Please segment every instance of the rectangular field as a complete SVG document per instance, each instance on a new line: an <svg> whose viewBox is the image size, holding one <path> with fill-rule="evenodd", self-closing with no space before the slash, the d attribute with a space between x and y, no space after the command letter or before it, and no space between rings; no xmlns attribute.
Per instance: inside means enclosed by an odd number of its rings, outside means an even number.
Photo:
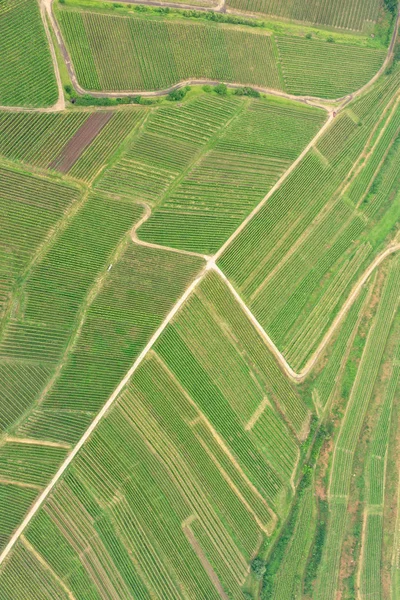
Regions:
<svg viewBox="0 0 400 600"><path fill-rule="evenodd" d="M241 11L252 13L259 13L274 17L304 22L312 24L360 31L368 29L376 23L382 4L381 0L306 0L261 0L228 0L228 6Z"/></svg>
<svg viewBox="0 0 400 600"><path fill-rule="evenodd" d="M37 0L3 0L0 5L0 106L19 106L32 107L49 106L57 102L58 92L50 52Z"/></svg>

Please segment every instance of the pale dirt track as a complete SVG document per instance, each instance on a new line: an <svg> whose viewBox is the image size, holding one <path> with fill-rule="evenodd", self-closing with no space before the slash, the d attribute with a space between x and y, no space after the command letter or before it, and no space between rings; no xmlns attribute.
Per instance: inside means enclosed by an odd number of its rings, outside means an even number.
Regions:
<svg viewBox="0 0 400 600"><path fill-rule="evenodd" d="M313 356L301 373L296 373L290 366L248 308L225 276L216 265L216 260L227 246L243 229L248 222L261 208L272 194L290 174L308 150L312 147L329 125L334 117L331 113L329 118L325 124L303 152L269 193L229 239L214 256L208 259L202 271L186 290L171 310L160 326L150 339L131 367L61 466L48 485L39 496L7 544L0 556L0 565L4 562L11 550L75 457L111 407L120 393L127 384L148 353L167 326L173 319L183 305L202 280L209 269L214 269L224 278L235 297L238 301L260 333L286 374L294 381L299 382L303 380L314 366L336 329L347 313L367 279L386 257L400 250L400 242L389 247L376 258L357 283L333 322ZM42 0L42 4L49 13L50 20L54 26L54 18L51 11L52 0ZM399 21L398 14L394 35L387 59L389 61L394 47ZM62 110L64 106L63 94L58 101L56 110ZM56 67L56 59L54 49L50 40L53 58ZM57 65L56 71L58 84L61 82ZM135 239L138 226L134 230L132 235ZM148 217L148 213L141 220L142 224ZM160 91L150 94L159 95ZM38 109L44 111L49 109ZM138 243L145 244L139 240Z"/></svg>

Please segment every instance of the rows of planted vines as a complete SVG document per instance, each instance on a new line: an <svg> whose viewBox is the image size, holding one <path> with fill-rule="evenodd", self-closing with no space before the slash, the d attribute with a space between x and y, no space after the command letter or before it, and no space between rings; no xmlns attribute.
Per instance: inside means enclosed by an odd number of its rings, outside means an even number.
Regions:
<svg viewBox="0 0 400 600"><path fill-rule="evenodd" d="M0 61L1 65L0 80L0 106L17 106L35 107L50 106L56 102L58 94L51 56L43 25L38 3L34 0L4 0L0 6ZM31 44L34 38L35 43Z"/></svg>
<svg viewBox="0 0 400 600"><path fill-rule="evenodd" d="M255 12L278 17L344 29L362 30L369 24L376 22L381 6L379 0L310 0L306 2L302 0L295 0L291 2L284 0L229 0L228 4L233 8L248 12Z"/></svg>
<svg viewBox="0 0 400 600"><path fill-rule="evenodd" d="M182 80L198 78L229 81L282 89L281 77L276 63L274 41L271 36L250 31L210 27L204 23L188 24L170 21L146 20L88 12L84 13L62 10L59 14L60 23L80 82L84 88L94 90L141 90L166 88Z"/></svg>

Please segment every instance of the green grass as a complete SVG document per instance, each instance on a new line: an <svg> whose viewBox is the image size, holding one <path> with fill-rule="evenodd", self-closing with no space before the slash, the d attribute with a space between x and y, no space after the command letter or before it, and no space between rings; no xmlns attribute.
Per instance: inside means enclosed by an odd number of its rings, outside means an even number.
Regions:
<svg viewBox="0 0 400 600"><path fill-rule="evenodd" d="M41 17L37 0L3 0L0 6L0 62L1 66L0 81L0 105L7 106L23 106L32 107L49 106L57 102L58 92L50 52Z"/></svg>
<svg viewBox="0 0 400 600"><path fill-rule="evenodd" d="M311 40L300 37L280 36L259 28L240 28L225 24L154 18L140 18L127 14L123 16L110 13L65 8L58 11L58 17L81 85L87 90L132 91L164 89L187 79L208 79L252 85L299 94L336 98L356 90L368 81L380 67L385 57L385 50Z"/></svg>

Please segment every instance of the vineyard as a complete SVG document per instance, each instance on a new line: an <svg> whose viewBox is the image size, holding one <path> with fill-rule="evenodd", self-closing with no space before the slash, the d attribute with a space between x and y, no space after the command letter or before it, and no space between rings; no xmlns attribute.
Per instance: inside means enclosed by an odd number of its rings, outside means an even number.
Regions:
<svg viewBox="0 0 400 600"><path fill-rule="evenodd" d="M400 587L399 399L400 395L400 69L397 52L366 88L356 92L378 72L387 54L370 34L383 36L383 14L394 9L388 1L310 0L234 0L213 13L69 0L50 5L34 0L0 0L0 237L0 600L346 600L396 600ZM190 78L236 83L236 87L195 84L171 94L136 95L141 90L158 90ZM232 15L230 7L283 19L266 23ZM329 28L337 38L329 41L309 25ZM96 94L78 94L75 72L80 85ZM58 97L56 79L66 94ZM249 86L269 88L266 94Z"/></svg>
<svg viewBox="0 0 400 600"><path fill-rule="evenodd" d="M227 5L241 11L264 14L269 16L305 22L313 24L360 31L364 29L368 29L377 21L382 3L378 0L312 0L305 2L298 0L291 1L285 0L229 0Z"/></svg>
<svg viewBox="0 0 400 600"><path fill-rule="evenodd" d="M144 240L168 246L209 254L215 252L234 231L301 152L322 123L325 116L320 110L283 103L271 98L264 102L252 101L248 103L238 102L232 105L232 111L228 116L225 103L215 103L215 108L225 106L220 125L226 127L217 135L217 130L199 149L190 167L175 181L165 178L164 189L159 191L154 188L155 193L148 200L157 200L158 205L151 217L138 231L139 237ZM206 100L192 104L191 108L192 118L196 118L197 114L207 116L203 111ZM161 113L152 124L150 120L147 129L158 126ZM118 169L116 173L120 183L114 186L118 189L123 180ZM130 185L128 189L132 192L132 175L125 178ZM138 156L135 143L130 155ZM171 112L171 123L175 120ZM121 163L127 165L124 158ZM103 181L108 182L107 175Z"/></svg>
<svg viewBox="0 0 400 600"><path fill-rule="evenodd" d="M37 0L3 0L0 6L0 61L1 65L0 82L0 106L26 106L30 107L49 106L56 102L58 94L48 43L44 30Z"/></svg>
<svg viewBox="0 0 400 600"><path fill-rule="evenodd" d="M207 23L187 23L183 21L140 19L133 17L67 9L57 11L62 31L80 83L86 90L121 91L162 90L187 79L203 79L220 80L284 91L298 95L302 94L330 98L340 97L361 87L377 72L385 57L385 51L348 45L339 45L296 37L281 36L251 28L238 28L227 25L213 26Z"/></svg>
<svg viewBox="0 0 400 600"><path fill-rule="evenodd" d="M221 256L219 263L221 268L232 280L261 324L283 352L290 364L297 369L304 367L330 324L342 300L347 294L357 275L379 246L382 233L380 220L386 221L385 210L393 220L391 227L396 223L397 214L392 216L390 200L396 192L399 175L397 140L400 129L400 113L396 103L391 102L391 109L382 114L381 105L390 100L398 74L394 79L381 87L381 103L376 103L368 113L363 112L368 96L349 105L303 159L298 166ZM379 187L379 205L372 211L372 206L378 199L373 187L378 175L385 184ZM354 173L352 163L365 153L367 158ZM379 174L371 165L381 165ZM364 185L369 189L369 196L365 196ZM383 148L387 154L382 160ZM284 228L289 219L291 226ZM376 90L370 94L376 98ZM284 212L283 206L291 207Z"/></svg>

